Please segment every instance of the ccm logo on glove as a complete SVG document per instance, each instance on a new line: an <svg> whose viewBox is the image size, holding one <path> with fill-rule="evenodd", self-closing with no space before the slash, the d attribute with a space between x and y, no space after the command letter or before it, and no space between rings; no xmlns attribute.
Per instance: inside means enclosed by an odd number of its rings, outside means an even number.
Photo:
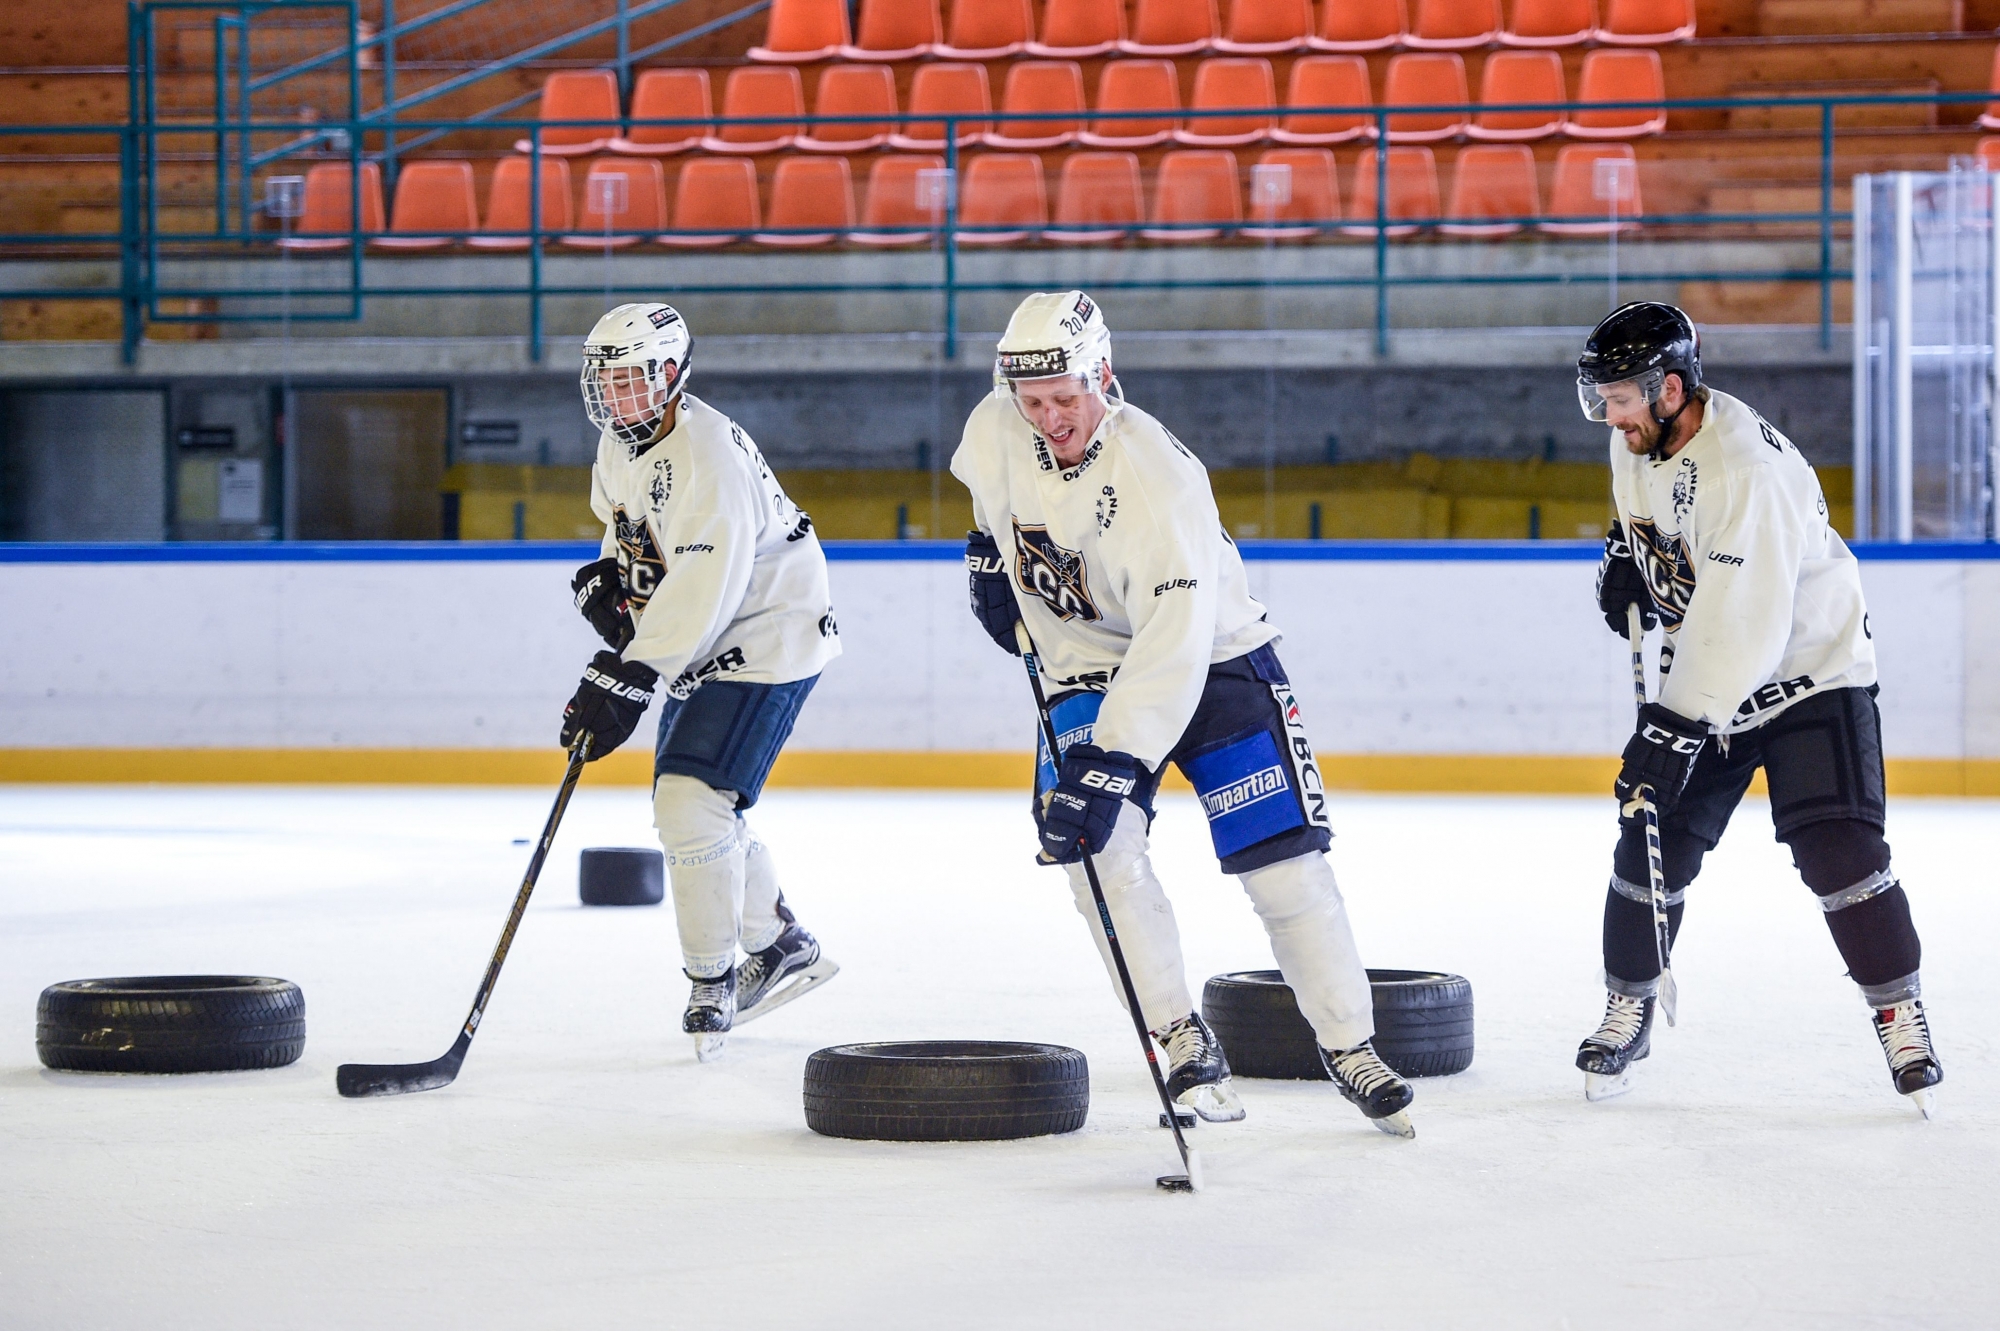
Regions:
<svg viewBox="0 0 2000 1331"><path fill-rule="evenodd" d="M1686 755L1698 754L1703 746L1704 739L1679 733L1648 722L1643 728L1642 735L1646 742L1667 747L1674 753Z"/></svg>

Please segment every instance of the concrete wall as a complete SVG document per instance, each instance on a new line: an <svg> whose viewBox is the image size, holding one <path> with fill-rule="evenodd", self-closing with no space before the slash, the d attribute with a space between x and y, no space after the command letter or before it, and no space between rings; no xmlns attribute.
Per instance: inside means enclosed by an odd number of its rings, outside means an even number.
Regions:
<svg viewBox="0 0 2000 1331"><path fill-rule="evenodd" d="M546 750L595 640L568 603L570 571L595 551L564 546L543 551L351 550L324 557L215 560L196 550L122 562L17 550L0 564L0 751L207 748ZM1316 744L1329 755L1610 755L1629 733L1631 701L1625 653L1592 610L1593 558L1583 549L1528 545L1501 556L1283 558L1252 548L1251 582L1286 633L1282 654L1299 688ZM825 752L986 753L1027 749L1033 727L1018 663L993 649L964 611L963 572L951 547L837 547L832 580L846 652L828 671L801 718L793 748ZM2000 759L2000 560L1877 558L1863 564L1882 666L1887 749L1892 758Z"/></svg>

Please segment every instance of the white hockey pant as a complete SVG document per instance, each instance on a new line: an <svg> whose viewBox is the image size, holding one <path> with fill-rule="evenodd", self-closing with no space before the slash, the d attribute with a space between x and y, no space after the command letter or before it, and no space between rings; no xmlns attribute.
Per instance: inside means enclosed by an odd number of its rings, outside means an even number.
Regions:
<svg viewBox="0 0 2000 1331"><path fill-rule="evenodd" d="M736 793L716 790L697 779L671 773L657 779L654 795L655 820L665 855L685 969L691 976L717 977L735 966L739 944L748 953L770 946L783 928L777 913L780 892L772 855L735 809Z"/></svg>
<svg viewBox="0 0 2000 1331"><path fill-rule="evenodd" d="M1323 1047L1352 1049L1373 1035L1371 990L1331 866L1323 854L1312 852L1237 876L1266 928L1277 963ZM1105 850L1094 857L1099 877L1149 1031L1196 1010L1188 990L1175 915L1150 864L1145 814L1127 802ZM1081 862L1066 866L1078 911L1087 921L1121 1005L1125 1000Z"/></svg>

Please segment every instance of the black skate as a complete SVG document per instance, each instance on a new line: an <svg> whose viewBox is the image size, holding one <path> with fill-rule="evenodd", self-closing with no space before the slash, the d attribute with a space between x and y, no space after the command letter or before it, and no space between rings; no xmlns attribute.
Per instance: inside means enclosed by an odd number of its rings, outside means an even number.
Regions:
<svg viewBox="0 0 2000 1331"><path fill-rule="evenodd" d="M1942 1069L1933 1048L1927 1020L1920 1000L1912 998L1889 1008L1875 1010L1873 1017L1874 1028L1887 1060L1895 1089L1913 1102L1928 1120L1935 1115L1935 1086L1942 1081Z"/></svg>
<svg viewBox="0 0 2000 1331"><path fill-rule="evenodd" d="M698 1060L706 1063L718 1058L734 1021L736 1006L736 976L733 970L716 977L708 978L689 976L693 986L683 1021L683 1031L694 1038Z"/></svg>
<svg viewBox="0 0 2000 1331"><path fill-rule="evenodd" d="M834 977L839 971L838 964L823 957L815 937L794 923L787 923L777 939L769 946L751 954L735 968L737 1022L746 1023L774 1011Z"/></svg>
<svg viewBox="0 0 2000 1331"><path fill-rule="evenodd" d="M1621 1095L1631 1088L1631 1065L1650 1054L1650 1033L1656 1002L1654 997L1639 999L1610 991L1604 1017L1598 1030L1580 1044L1575 1064L1586 1074L1586 1100L1597 1101Z"/></svg>
<svg viewBox="0 0 2000 1331"><path fill-rule="evenodd" d="M1335 1087L1381 1131L1404 1138L1414 1138L1415 1131L1406 1111L1414 1098L1414 1091L1409 1083L1386 1066L1373 1049L1371 1040L1344 1051L1319 1049L1320 1057Z"/></svg>
<svg viewBox="0 0 2000 1331"><path fill-rule="evenodd" d="M1245 1109L1232 1087L1230 1070L1220 1044L1198 1013L1191 1013L1153 1034L1167 1055L1169 1068L1167 1079L1169 1094L1175 1103L1192 1110L1208 1122L1236 1122L1245 1118Z"/></svg>

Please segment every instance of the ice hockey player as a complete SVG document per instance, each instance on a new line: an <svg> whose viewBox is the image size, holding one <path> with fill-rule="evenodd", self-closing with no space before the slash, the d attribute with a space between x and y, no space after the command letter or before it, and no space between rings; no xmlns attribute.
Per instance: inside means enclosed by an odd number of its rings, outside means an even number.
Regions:
<svg viewBox="0 0 2000 1331"><path fill-rule="evenodd" d="M1649 789L1658 811L1670 939L1682 922L1685 893L1760 766L1766 774L1775 829L1825 914L1834 943L1869 1008L1894 1086L1929 1114L1942 1075L1919 994L1919 940L1884 837L1885 795L1874 652L1856 559L1832 527L1818 479L1798 450L1750 406L1702 383L1698 334L1684 312L1670 305L1639 301L1612 312L1592 332L1579 362L1578 393L1587 418L1608 423L1616 511L1597 581L1598 606L1615 632L1627 634L1629 604L1664 627L1658 697L1642 707L1615 784L1622 817L1602 926L1608 1004L1600 1029L1582 1043L1577 1059L1593 1100L1628 1090L1631 1063L1648 1056L1660 975L1639 791Z"/></svg>
<svg viewBox="0 0 2000 1331"><path fill-rule="evenodd" d="M682 1023L703 1062L718 1056L731 1025L760 1017L833 977L838 969L786 906L770 853L744 821L821 670L840 652L822 550L806 516L793 505L750 438L728 417L685 391L691 363L691 332L679 313L666 304L634 302L603 315L586 339L581 385L589 419L602 430L592 476L592 509L606 525L601 558L579 569L573 584L576 605L604 640L563 715L562 744L588 731L593 761L618 747L636 728L660 681L665 679L654 766L655 823L665 850L685 971L694 986Z"/></svg>
<svg viewBox="0 0 2000 1331"><path fill-rule="evenodd" d="M1062 752L1039 755L1036 808L1041 862L1062 864L1108 969L1113 965L1080 860L1091 851L1148 1029L1165 1053L1174 1100L1214 1122L1243 1118L1224 1053L1189 997L1175 917L1147 854L1155 792L1166 762L1175 762L1200 794L1221 868L1239 878L1263 921L1280 967L1317 1035L1323 1061L1340 1092L1385 1131L1409 1137L1412 1088L1374 1053L1371 990L1326 852L1331 838L1323 788L1264 607L1250 597L1241 557L1223 530L1203 466L1159 421L1122 399L1104 315L1089 296L1077 290L1031 295L1018 306L998 346L994 391L972 411L951 469L971 490L976 529L967 536L972 606L983 627L1003 649L1017 653L1016 620L1024 623L1041 664Z"/></svg>

